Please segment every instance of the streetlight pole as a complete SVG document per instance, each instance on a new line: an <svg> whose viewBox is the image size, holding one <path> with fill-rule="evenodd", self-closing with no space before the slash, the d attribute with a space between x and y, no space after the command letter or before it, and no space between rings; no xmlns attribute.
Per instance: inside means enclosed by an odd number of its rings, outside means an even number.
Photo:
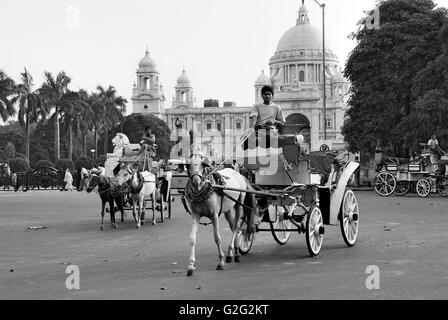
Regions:
<svg viewBox="0 0 448 320"><path fill-rule="evenodd" d="M318 1L314 0L322 9L322 39L323 55L322 53L323 59L322 57L323 63L323 117L324 139L325 141L327 137L326 132L326 85L325 64L325 3L320 4Z"/></svg>

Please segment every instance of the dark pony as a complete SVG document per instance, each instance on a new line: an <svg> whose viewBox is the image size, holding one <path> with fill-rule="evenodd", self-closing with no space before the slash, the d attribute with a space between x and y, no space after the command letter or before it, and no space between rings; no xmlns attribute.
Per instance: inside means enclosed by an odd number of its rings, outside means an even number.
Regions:
<svg viewBox="0 0 448 320"><path fill-rule="evenodd" d="M124 222L123 195L125 191L122 186L113 184L110 179L104 176L94 172L91 172L88 179L86 191L89 193L96 187L98 186L98 192L100 196L102 202L101 217L101 222L100 229L103 230L104 225L104 221L105 205L108 201L112 227L117 229L117 225L115 221L115 217L114 202L116 203L118 208L121 213L121 221Z"/></svg>

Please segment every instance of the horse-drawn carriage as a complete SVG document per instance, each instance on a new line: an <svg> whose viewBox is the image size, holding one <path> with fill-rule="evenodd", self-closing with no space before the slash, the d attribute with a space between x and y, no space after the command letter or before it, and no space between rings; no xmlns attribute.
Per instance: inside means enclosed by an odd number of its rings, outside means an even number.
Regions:
<svg viewBox="0 0 448 320"><path fill-rule="evenodd" d="M89 193L98 186L98 192L102 200L101 223L101 230L103 227L103 223L105 203L109 202L110 212L112 224L116 229L114 204L115 202L122 215L122 221L124 221L124 210L132 210L135 221L138 229L145 221L145 209L152 209L153 215L152 224L156 224L155 211L160 211L160 221L164 223L165 213L170 219L172 210L171 181L172 173L170 169L163 160L157 161L154 160L156 147L149 149L145 147L143 150L139 144L130 144L126 135L119 133L112 141L115 147L113 153L108 153L104 173L97 172L97 170L91 170L88 180L86 189ZM147 208L146 205L147 200L151 200L152 205Z"/></svg>
<svg viewBox="0 0 448 320"><path fill-rule="evenodd" d="M225 169L217 171L224 177L225 185L218 184L213 177L213 170L208 172L201 156L193 153L188 165L189 178L183 200L185 208L193 216L193 227L191 235L192 250L187 275L191 275L195 269L195 259L194 254L195 236L199 219L204 216L209 217L214 225L215 237L218 246L220 261L217 268L222 270L224 263L218 230L218 217L221 212L225 213L233 234L226 258L227 263L234 257L237 262L240 256L248 253L253 245L255 233L262 231L270 231L276 242L282 245L287 242L292 231L305 234L308 251L311 256L318 255L321 249L325 232L325 225L339 225L345 242L349 246L353 246L357 239L359 228L359 206L353 190L347 189L347 182L360 164L356 162L346 161L344 157L330 151L320 152L312 152L308 155L300 155L300 145L294 135L283 135L278 137L278 148L264 149L258 146L254 149L245 150L242 159L245 178L231 169ZM230 215L231 209L235 209L235 216ZM263 223L269 224L269 228L262 228Z"/></svg>
<svg viewBox="0 0 448 320"><path fill-rule="evenodd" d="M448 157L445 153L435 164L439 169L443 167L443 170L435 170L431 167L429 150L424 148L419 156L412 160L406 159L401 159L394 157L385 157L385 161L380 167L380 171L375 178L374 183L374 189L376 193L382 196L388 196L392 194L400 196L404 195L413 190L421 197L426 197L432 192L437 192L444 197L448 197L448 176L445 168L448 163ZM445 174L441 173L445 170ZM426 146L426 143L421 146Z"/></svg>

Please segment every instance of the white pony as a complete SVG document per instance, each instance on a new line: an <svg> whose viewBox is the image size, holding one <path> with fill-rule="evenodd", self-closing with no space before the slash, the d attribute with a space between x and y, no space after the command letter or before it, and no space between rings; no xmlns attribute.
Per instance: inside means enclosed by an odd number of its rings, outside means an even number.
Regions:
<svg viewBox="0 0 448 320"><path fill-rule="evenodd" d="M152 202L153 219L152 224L156 224L155 215L156 189L156 179L155 175L148 171L143 171L141 174L139 170L131 168L130 164L120 169L118 176L118 182L121 186L124 182L128 184L130 191L130 196L133 206L133 215L138 228L145 223L145 201L149 198L151 198ZM135 211L138 204L138 216Z"/></svg>
<svg viewBox="0 0 448 320"><path fill-rule="evenodd" d="M221 192L216 190L212 187L213 179L205 170L208 165L206 159L199 153L193 153L187 166L189 179L185 188L185 194L184 203L188 212L192 215L193 222L190 237L190 243L191 249L188 267L187 276L191 276L196 268L195 263L195 255L196 235L200 218L205 217L210 219L213 225L214 237L215 242L218 248L219 258L217 270L223 270L225 264L219 231L219 215L224 212L225 217L229 224L232 234L226 257L226 262L231 262L233 257L235 262L239 262L240 258L239 245L239 233L244 219L247 227L246 234L251 235L254 231L255 200L254 195L243 191L225 191ZM226 178L226 187L236 190L253 190L246 178L231 168L226 168L218 171L222 176ZM245 204L244 210L241 204ZM223 195L226 194L231 197Z"/></svg>

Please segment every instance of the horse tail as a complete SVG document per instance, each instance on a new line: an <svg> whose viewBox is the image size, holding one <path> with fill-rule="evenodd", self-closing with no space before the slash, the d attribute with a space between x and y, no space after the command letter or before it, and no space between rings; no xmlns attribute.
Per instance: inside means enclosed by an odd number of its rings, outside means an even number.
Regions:
<svg viewBox="0 0 448 320"><path fill-rule="evenodd" d="M247 227L247 234L252 234L255 230L255 222L254 224L257 207L256 202L255 195L252 193L247 192L244 199L244 215L246 219ZM254 190L249 181L244 176L244 178L246 182L246 188L249 192L250 191Z"/></svg>

